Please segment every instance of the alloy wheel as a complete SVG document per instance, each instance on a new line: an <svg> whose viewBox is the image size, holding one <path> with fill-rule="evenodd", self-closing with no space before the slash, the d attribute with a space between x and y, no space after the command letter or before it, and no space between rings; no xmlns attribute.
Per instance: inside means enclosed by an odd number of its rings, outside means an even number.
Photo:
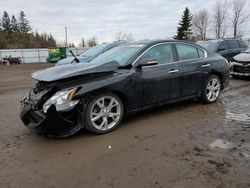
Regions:
<svg viewBox="0 0 250 188"><path fill-rule="evenodd" d="M218 80L218 79L214 77L208 81L206 89L206 93L207 99L211 102L216 101L219 96L221 88L220 80Z"/></svg>
<svg viewBox="0 0 250 188"><path fill-rule="evenodd" d="M90 119L93 126L97 129L103 131L111 129L116 125L121 117L121 105L117 99L115 97L111 96L103 96L95 100L91 108L90 113Z"/></svg>

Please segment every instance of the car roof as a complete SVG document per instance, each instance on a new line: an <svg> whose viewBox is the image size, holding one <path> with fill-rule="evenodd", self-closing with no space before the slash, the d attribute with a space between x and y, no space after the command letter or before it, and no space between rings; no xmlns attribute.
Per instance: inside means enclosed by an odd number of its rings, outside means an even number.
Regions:
<svg viewBox="0 0 250 188"><path fill-rule="evenodd" d="M121 41L114 41L116 42L108 43L104 43L100 45L105 45L105 47L99 51L101 53L106 51L112 48L126 43L127 42Z"/></svg>
<svg viewBox="0 0 250 188"><path fill-rule="evenodd" d="M164 43L170 42L168 43L174 42L178 42L185 43L194 44L193 42L181 40L177 40L171 39L173 40L148 40L138 41L126 43L124 44L133 45L141 45L150 46L155 44Z"/></svg>
<svg viewBox="0 0 250 188"><path fill-rule="evenodd" d="M220 42L228 40L243 40L240 38L225 38L223 39L212 39L197 41L200 42L210 42L208 41L216 42Z"/></svg>

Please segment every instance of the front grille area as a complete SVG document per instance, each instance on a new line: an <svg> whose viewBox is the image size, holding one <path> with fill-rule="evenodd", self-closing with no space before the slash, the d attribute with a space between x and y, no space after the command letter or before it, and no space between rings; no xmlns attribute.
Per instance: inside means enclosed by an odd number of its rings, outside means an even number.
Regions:
<svg viewBox="0 0 250 188"><path fill-rule="evenodd" d="M30 90L29 95L30 102L31 102L33 107L37 110L41 110L43 105L46 100L51 97L53 93L55 93L53 86L47 82L39 81L37 81L37 82L34 87L34 88Z"/></svg>
<svg viewBox="0 0 250 188"><path fill-rule="evenodd" d="M38 123L42 121L43 118L36 113L37 112L31 111L30 110L28 118L30 122L34 123Z"/></svg>
<svg viewBox="0 0 250 188"><path fill-rule="evenodd" d="M233 68L234 73L235 72L244 73L250 73L250 66L246 66L234 65Z"/></svg>
<svg viewBox="0 0 250 188"><path fill-rule="evenodd" d="M35 94L40 92L43 91L43 90L48 88L48 84L45 82L41 81L37 81L33 90Z"/></svg>
<svg viewBox="0 0 250 188"><path fill-rule="evenodd" d="M33 109L29 109L25 114L23 114L21 118L23 122L25 125L29 125L31 123L37 124L41 122L42 122L42 121L45 117L45 115L41 112L37 110ZM30 106L25 107L28 108L26 107L30 108Z"/></svg>

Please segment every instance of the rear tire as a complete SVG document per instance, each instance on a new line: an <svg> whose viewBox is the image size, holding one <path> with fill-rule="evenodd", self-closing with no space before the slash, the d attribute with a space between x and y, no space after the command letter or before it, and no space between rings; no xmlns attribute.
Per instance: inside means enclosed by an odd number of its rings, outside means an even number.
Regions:
<svg viewBox="0 0 250 188"><path fill-rule="evenodd" d="M221 80L218 76L214 75L209 75L211 76L208 76L205 82L202 94L202 101L207 104L209 104L217 101L221 92Z"/></svg>
<svg viewBox="0 0 250 188"><path fill-rule="evenodd" d="M94 98L88 103L86 111L86 129L91 132L97 134L104 134L112 131L119 125L122 120L124 113L124 106L122 100L116 95L112 93L105 93L100 95L99 95Z"/></svg>

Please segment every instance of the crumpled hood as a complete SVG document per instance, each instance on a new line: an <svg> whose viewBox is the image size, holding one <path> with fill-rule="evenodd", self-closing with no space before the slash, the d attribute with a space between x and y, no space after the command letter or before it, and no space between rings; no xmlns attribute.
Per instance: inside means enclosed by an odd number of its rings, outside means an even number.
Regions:
<svg viewBox="0 0 250 188"><path fill-rule="evenodd" d="M83 64L80 63L76 64L68 64L68 65L52 67L41 71L39 71L32 73L32 77L37 80L42 81L48 81L46 82L54 81L71 77L76 76L86 75L92 73L110 72L116 70L120 66L117 62L113 61L108 63L102 64L89 63Z"/></svg>
<svg viewBox="0 0 250 188"><path fill-rule="evenodd" d="M250 62L250 53L242 53L240 54L239 54L235 56L234 55L234 59L237 61L244 62Z"/></svg>
<svg viewBox="0 0 250 188"><path fill-rule="evenodd" d="M63 59L57 62L56 65L57 66L62 65L71 64L71 63L74 59L74 57L70 57ZM93 61L93 57L89 56L77 56L77 58L78 58L80 62L78 63L87 63L91 61L92 59Z"/></svg>

